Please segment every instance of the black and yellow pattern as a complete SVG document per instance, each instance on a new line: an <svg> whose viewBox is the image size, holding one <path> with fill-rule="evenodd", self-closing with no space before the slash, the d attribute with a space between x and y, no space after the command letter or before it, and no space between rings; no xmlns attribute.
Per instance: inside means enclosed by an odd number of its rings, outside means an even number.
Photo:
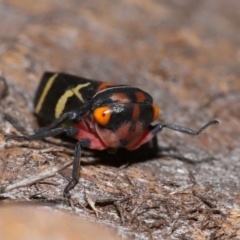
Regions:
<svg viewBox="0 0 240 240"><path fill-rule="evenodd" d="M102 83L102 82L74 76L72 75L61 73L56 73L46 72L43 76L37 91L34 103L35 107L35 112L39 118L51 121L55 120L53 119L59 118L61 114L71 111L77 108L81 108L84 102L90 101L95 94L98 88Z"/></svg>

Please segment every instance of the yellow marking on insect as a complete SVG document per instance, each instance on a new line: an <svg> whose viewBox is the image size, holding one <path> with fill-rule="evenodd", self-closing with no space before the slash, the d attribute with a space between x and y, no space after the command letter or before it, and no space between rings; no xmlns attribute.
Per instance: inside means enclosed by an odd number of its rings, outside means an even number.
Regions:
<svg viewBox="0 0 240 240"><path fill-rule="evenodd" d="M90 86L90 81L89 83L81 84L74 88L73 91L76 96L83 102L84 102L83 97L82 99L82 94L80 93L80 89L81 89L88 86L89 84Z"/></svg>
<svg viewBox="0 0 240 240"><path fill-rule="evenodd" d="M68 100L68 98L72 97L74 94L80 101L84 102L82 95L80 92L81 89L90 85L90 82L84 84L80 84L76 86L77 87L68 90L60 97L56 105L55 110L55 118L59 118L63 111Z"/></svg>
<svg viewBox="0 0 240 240"><path fill-rule="evenodd" d="M40 97L36 107L35 110L36 114L37 112L38 114L41 109L43 103L46 97L46 96L50 89L54 81L58 75L59 74L54 74L48 81L41 95L41 97Z"/></svg>

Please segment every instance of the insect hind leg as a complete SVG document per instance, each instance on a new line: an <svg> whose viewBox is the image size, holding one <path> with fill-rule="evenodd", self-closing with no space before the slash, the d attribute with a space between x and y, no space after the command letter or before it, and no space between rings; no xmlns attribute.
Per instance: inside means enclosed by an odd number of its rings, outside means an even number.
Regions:
<svg viewBox="0 0 240 240"><path fill-rule="evenodd" d="M80 130L74 127L61 127L59 128L58 128L42 131L36 133L31 135L25 135L21 136L13 135L5 135L5 138L7 141L12 139L19 140L25 140L29 141L42 139L48 137L53 137L64 133L65 134L68 136L73 137L77 136Z"/></svg>

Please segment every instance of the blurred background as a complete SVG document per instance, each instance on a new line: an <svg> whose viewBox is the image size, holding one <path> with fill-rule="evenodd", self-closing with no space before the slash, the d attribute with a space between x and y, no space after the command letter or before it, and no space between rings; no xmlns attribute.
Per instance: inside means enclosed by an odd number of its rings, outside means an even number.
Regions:
<svg viewBox="0 0 240 240"><path fill-rule="evenodd" d="M177 152L164 152L145 161L139 161L139 156L130 155L134 163L125 168L99 164L82 166L80 183L73 193L73 198L77 199L77 215L112 224L121 235L127 238L142 239L179 239L183 237L190 239L204 239L205 235L211 239L220 239L221 235L227 239L239 237L240 211L240 188L239 183L240 173L240 80L240 33L240 2L236 0L204 0L200 1L152 0L147 1L127 0L118 1L112 0L93 1L71 0L67 1L47 0L36 1L26 0L0 0L0 70L8 85L8 95L4 99L5 85L0 85L0 95L2 99L0 103L2 134L16 133L12 126L3 119L3 113L9 113L31 132L38 126L32 113L34 94L42 74L46 71L66 72L93 79L137 86L150 93L161 110L160 122L172 123L195 129L199 128L210 120L216 119L220 120L220 125L211 127L197 138L166 130L158 136L158 145L163 148L172 146L178 148ZM23 178L52 164L48 159L58 159L53 153L33 152L24 146L6 145L2 135L0 153L2 173L2 185L16 180L18 175ZM45 191L50 192L52 198L59 197L70 173L70 169L48 180L60 185L31 187L17 190L4 196L4 201L21 200L30 200L29 196ZM97 220L94 213L84 199L83 185L89 193L116 196L123 193L128 200L120 204L122 211L119 218L119 209L111 205L98 206L102 212ZM195 175L195 184L189 173ZM110 156L113 162L117 162L114 156ZM214 205L206 203L214 199ZM62 208L71 208L66 203ZM198 186L197 190L192 191L193 186Z"/></svg>

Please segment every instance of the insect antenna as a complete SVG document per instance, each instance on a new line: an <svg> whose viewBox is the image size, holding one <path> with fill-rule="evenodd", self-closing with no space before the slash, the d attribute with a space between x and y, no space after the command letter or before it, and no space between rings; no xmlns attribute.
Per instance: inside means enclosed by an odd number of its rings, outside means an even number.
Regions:
<svg viewBox="0 0 240 240"><path fill-rule="evenodd" d="M161 132L162 128L168 128L174 131L176 131L184 133L190 135L198 135L200 134L207 128L211 125L215 124L219 124L219 121L215 120L213 120L209 122L202 127L197 131L192 130L184 127L172 124L160 124L160 126L159 127Z"/></svg>

